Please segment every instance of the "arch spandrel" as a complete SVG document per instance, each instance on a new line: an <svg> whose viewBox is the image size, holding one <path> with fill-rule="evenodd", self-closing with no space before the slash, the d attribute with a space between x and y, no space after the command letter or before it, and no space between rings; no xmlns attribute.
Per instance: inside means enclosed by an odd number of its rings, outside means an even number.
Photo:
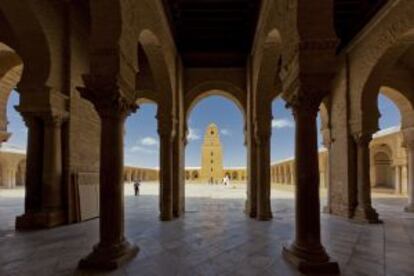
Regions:
<svg viewBox="0 0 414 276"><path fill-rule="evenodd" d="M53 77L52 63L51 48L50 42L47 36L48 35L38 19L32 5L24 1L18 1L6 0L0 2L0 16L4 18L8 26L7 31L12 32L6 36L14 41L2 41L13 46L15 51L25 65L21 78L21 84L35 86L35 84L40 85L54 85L53 80L58 78Z"/></svg>
<svg viewBox="0 0 414 276"><path fill-rule="evenodd" d="M189 115L198 102L202 101L201 100L210 96L221 96L227 99L236 104L242 114L244 119L246 119L246 92L241 88L231 83L225 82L205 82L194 87L188 91L185 95L184 109L185 113L185 118L188 118Z"/></svg>
<svg viewBox="0 0 414 276"><path fill-rule="evenodd" d="M391 87L386 86L382 86L379 93L380 93L389 98L397 107L400 113L401 117L401 128L403 129L407 128L412 127L414 126L414 113L413 102L410 101L404 94L404 93L397 90Z"/></svg>
<svg viewBox="0 0 414 276"><path fill-rule="evenodd" d="M378 129L377 123L379 115L376 105L376 97L381 86L389 71L395 63L413 43L414 15L414 6L410 4L410 1L405 1L398 5L390 5L386 8L387 14L382 15L381 23L374 27L362 37L357 37L354 41L345 51L349 55L350 73L351 111L351 132L355 133L363 131L374 132Z"/></svg>
<svg viewBox="0 0 414 276"><path fill-rule="evenodd" d="M255 99L260 99L264 101L268 101L276 97L281 91L276 89L278 85L281 81L279 77L279 72L281 68L282 39L278 30L273 28L268 34L264 42L256 51L253 58L253 73L252 80L253 90L256 96ZM266 96L262 94L266 92Z"/></svg>
<svg viewBox="0 0 414 276"><path fill-rule="evenodd" d="M155 91L151 91L155 94L152 98L157 98L157 102L165 108L172 110L174 109L174 84L172 74L167 63L164 50L161 46L160 42L156 35L152 31L145 29L140 33L139 38L139 43L143 50L150 70L151 77L153 80L153 87ZM140 62L138 59L138 69ZM138 76L139 74L139 68L138 70Z"/></svg>

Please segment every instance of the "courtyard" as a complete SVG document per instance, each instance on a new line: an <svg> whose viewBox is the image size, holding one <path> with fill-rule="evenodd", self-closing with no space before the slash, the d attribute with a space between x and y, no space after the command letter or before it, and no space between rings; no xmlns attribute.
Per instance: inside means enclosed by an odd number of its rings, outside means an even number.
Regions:
<svg viewBox="0 0 414 276"><path fill-rule="evenodd" d="M186 184L186 212L184 216L169 222L159 222L158 193L159 186L154 183L142 183L140 197L134 197L132 184L125 185L125 206L126 236L141 248L137 257L118 270L110 272L76 271L78 260L87 255L94 244L98 242L98 218L86 222L44 230L24 232L14 232L14 217L23 212L24 189L0 190L0 275L160 275L301 275L281 257L282 246L292 239L294 224L294 195L290 186L272 186L272 202L273 220L265 222L256 221L245 216L243 212L246 189L242 184L228 187L220 185ZM402 209L407 199L390 194L373 192L373 202L384 223L371 225L358 223L339 217L322 214L322 235L323 243L333 259L339 262L342 275L414 275L412 261L414 257L414 214L404 213ZM321 191L321 206L325 205L325 192Z"/></svg>

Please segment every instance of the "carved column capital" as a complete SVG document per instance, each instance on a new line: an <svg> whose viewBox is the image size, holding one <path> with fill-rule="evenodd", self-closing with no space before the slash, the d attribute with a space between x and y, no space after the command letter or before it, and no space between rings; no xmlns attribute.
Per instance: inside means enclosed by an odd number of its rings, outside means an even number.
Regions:
<svg viewBox="0 0 414 276"><path fill-rule="evenodd" d="M174 126L175 122L174 118L167 113L163 113L159 111L156 117L158 121L158 132L160 136L170 136L172 139L175 135Z"/></svg>
<svg viewBox="0 0 414 276"><path fill-rule="evenodd" d="M322 100L318 98L314 98L310 95L308 96L304 95L300 95L298 92L298 94L292 95L287 102L287 107L291 107L292 109L293 114L295 117L302 114L311 117L316 118L319 108L321 101Z"/></svg>
<svg viewBox="0 0 414 276"><path fill-rule="evenodd" d="M138 106L136 102L136 92L130 88L128 84L120 78L113 76L91 75L83 75L83 79L86 87L79 87L78 89L83 97L91 102L95 107L98 113L102 117L125 117L132 113L136 112Z"/></svg>
<svg viewBox="0 0 414 276"><path fill-rule="evenodd" d="M37 122L35 121L39 119L35 117L33 113L24 112L20 112L20 113L22 116L24 122L27 128L30 128Z"/></svg>
<svg viewBox="0 0 414 276"><path fill-rule="evenodd" d="M45 125L56 128L60 128L63 123L68 119L68 114L45 114L41 116Z"/></svg>
<svg viewBox="0 0 414 276"><path fill-rule="evenodd" d="M355 143L359 146L364 146L368 147L370 142L371 142L372 138L372 133L369 133L360 132L352 134L353 139Z"/></svg>
<svg viewBox="0 0 414 276"><path fill-rule="evenodd" d="M302 114L309 116L316 117L323 99L329 92L326 88L324 84L318 83L318 78L313 79L309 77L304 77L305 80L299 79L299 78L295 81L291 90L292 92L285 96L286 103L287 107L291 107L293 111L293 115L296 116Z"/></svg>

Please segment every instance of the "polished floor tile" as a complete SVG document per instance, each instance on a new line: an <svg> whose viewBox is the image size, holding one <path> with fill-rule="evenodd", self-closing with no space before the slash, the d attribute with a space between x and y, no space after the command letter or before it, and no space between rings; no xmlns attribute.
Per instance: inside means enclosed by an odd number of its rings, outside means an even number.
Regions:
<svg viewBox="0 0 414 276"><path fill-rule="evenodd" d="M109 272L76 271L77 261L88 253L97 241L98 227L97 219L78 224L31 232L14 232L14 217L23 211L23 190L0 190L0 275L169 275L300 275L281 257L281 247L292 239L294 228L294 205L293 194L290 188L283 187L272 190L272 204L274 219L265 223L247 218L243 213L245 190L244 186L228 187L191 184L186 186L186 213L182 218L169 222L159 222L158 217L158 185L144 183L141 196L133 197L131 185L127 185L125 190L126 226L126 236L140 247L140 253L136 258L118 270ZM414 275L414 215L401 211L407 199L389 195L374 194L374 203L385 224L375 225L359 224L343 218L322 214L322 237L324 245L332 257L340 263L342 275Z"/></svg>

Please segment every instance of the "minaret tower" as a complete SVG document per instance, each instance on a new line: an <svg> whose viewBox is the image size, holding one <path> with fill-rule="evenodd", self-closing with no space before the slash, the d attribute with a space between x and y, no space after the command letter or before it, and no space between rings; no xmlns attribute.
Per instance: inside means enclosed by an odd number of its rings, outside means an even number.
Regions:
<svg viewBox="0 0 414 276"><path fill-rule="evenodd" d="M204 142L202 146L201 159L201 168L200 177L203 181L207 181L209 183L220 183L223 177L223 171L222 150L219 133L218 127L212 122L207 128L204 137Z"/></svg>

